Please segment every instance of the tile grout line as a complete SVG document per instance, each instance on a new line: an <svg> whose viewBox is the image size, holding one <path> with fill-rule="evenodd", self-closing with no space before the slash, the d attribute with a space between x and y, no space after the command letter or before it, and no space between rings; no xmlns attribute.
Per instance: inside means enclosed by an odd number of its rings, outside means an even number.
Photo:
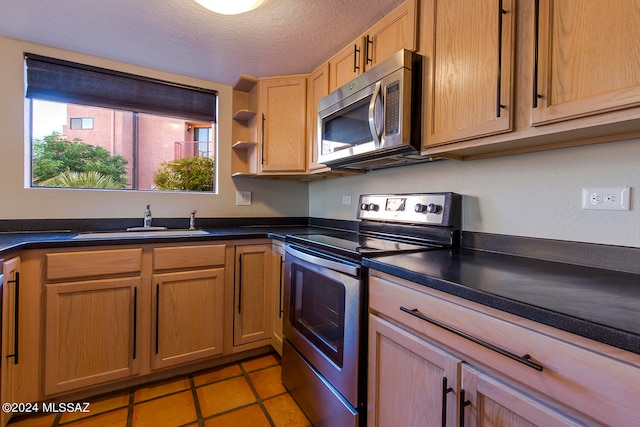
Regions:
<svg viewBox="0 0 640 427"><path fill-rule="evenodd" d="M256 402L259 406L263 412L267 419L269 423L272 427L275 427L276 425L264 404L263 400L258 393L253 383L249 378L249 374L241 363L238 364L244 376L256 398ZM274 366L264 367L251 372L257 372Z"/></svg>
<svg viewBox="0 0 640 427"><path fill-rule="evenodd" d="M193 375L189 375L190 390L191 390L195 408L196 412L197 420L199 427L204 427L204 421L197 392Z"/></svg>

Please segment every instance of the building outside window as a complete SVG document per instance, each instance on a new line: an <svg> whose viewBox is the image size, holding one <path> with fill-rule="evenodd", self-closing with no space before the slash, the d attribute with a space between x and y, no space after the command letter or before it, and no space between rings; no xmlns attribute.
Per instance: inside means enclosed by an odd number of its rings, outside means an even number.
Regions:
<svg viewBox="0 0 640 427"><path fill-rule="evenodd" d="M30 185L37 187L111 188L145 190L215 191L215 110L216 92L187 87L176 87L172 84L114 72L119 91L101 87L96 91L127 93L127 85L133 84L137 92L143 93L143 99L116 99L105 104L101 98L92 99L94 92L91 85L101 86L113 80L99 75L110 71L27 54L27 99L31 108L32 141ZM76 89L61 87L59 93L52 92L47 81L51 66L58 75L68 73L85 72L85 68L96 74L95 78L89 75L81 89L90 93L77 93ZM190 109L199 103L203 104L199 111L192 113ZM30 70L30 57L33 65Z"/></svg>

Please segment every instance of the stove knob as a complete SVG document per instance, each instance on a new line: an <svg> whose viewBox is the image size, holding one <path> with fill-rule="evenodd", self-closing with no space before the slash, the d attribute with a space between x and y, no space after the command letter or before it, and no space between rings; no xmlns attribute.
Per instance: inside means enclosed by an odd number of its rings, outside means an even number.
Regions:
<svg viewBox="0 0 640 427"><path fill-rule="evenodd" d="M365 203L362 203L360 207L360 209L364 211L368 211L369 209L369 205Z"/></svg>
<svg viewBox="0 0 640 427"><path fill-rule="evenodd" d="M378 205L374 203L370 203L368 206L368 210L374 211L378 211L379 207Z"/></svg>
<svg viewBox="0 0 640 427"><path fill-rule="evenodd" d="M440 211L440 206L436 205L437 204L430 203L427 205L423 205L425 204L417 203L414 208L415 212L420 213L436 213Z"/></svg>

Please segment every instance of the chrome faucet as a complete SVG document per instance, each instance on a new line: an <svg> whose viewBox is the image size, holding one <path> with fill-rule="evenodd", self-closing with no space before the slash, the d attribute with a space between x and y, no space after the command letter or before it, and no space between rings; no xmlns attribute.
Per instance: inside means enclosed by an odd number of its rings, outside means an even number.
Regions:
<svg viewBox="0 0 640 427"><path fill-rule="evenodd" d="M195 215L197 211L195 210L193 210L190 215L189 228L189 230L194 230L196 229L195 224Z"/></svg>
<svg viewBox="0 0 640 427"><path fill-rule="evenodd" d="M147 228L151 227L152 223L152 214L150 208L150 204L146 204L146 209L144 213L144 222L143 224L145 228Z"/></svg>

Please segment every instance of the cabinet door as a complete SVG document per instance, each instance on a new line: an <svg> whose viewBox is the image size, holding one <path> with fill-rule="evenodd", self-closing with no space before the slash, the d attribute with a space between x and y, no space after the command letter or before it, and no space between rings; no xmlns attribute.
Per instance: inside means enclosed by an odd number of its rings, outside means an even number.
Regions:
<svg viewBox="0 0 640 427"><path fill-rule="evenodd" d="M2 403L9 402L18 402L16 391L17 380L16 376L17 366L19 362L19 320L17 317L19 314L20 261L21 258L17 257L4 262L3 267L4 280L2 291L2 324L2 340L1 344L2 350L1 354L0 399ZM10 414L4 411L0 411L0 425L4 426L8 422Z"/></svg>
<svg viewBox="0 0 640 427"><path fill-rule="evenodd" d="M152 368L157 369L193 361L221 354L223 350L223 314L224 268L201 270L153 275L153 298L154 304L153 313L154 319Z"/></svg>
<svg viewBox="0 0 640 427"><path fill-rule="evenodd" d="M312 172L316 170L326 168L326 166L318 163L318 101L329 93L329 64L325 63L311 74L308 79L307 99L308 99L307 111L308 147L308 158L309 170Z"/></svg>
<svg viewBox="0 0 640 427"><path fill-rule="evenodd" d="M469 365L463 364L462 369L462 387L460 393L460 400L465 409L460 409L464 414L463 426L469 427L486 427L490 426L511 427L532 427L537 426L576 427L586 425L559 412L537 399L495 378L475 369Z"/></svg>
<svg viewBox="0 0 640 427"><path fill-rule="evenodd" d="M329 91L331 92L342 86L352 80L363 72L364 66L363 37L358 38L334 55L329 61Z"/></svg>
<svg viewBox="0 0 640 427"><path fill-rule="evenodd" d="M422 37L421 44L425 60L425 79L423 129L425 147L510 131L512 127L513 103L513 91L515 4L514 0L480 0L471 2L464 0L451 0L445 1L429 0L424 2L421 30Z"/></svg>
<svg viewBox="0 0 640 427"><path fill-rule="evenodd" d="M304 172L306 168L306 78L281 78L283 79L266 80L260 81L260 109L262 122L261 126L262 172Z"/></svg>
<svg viewBox="0 0 640 427"><path fill-rule="evenodd" d="M271 338L271 307L273 283L271 245L247 245L236 247L235 283L234 308L234 323L233 327L234 337L234 346L251 343L262 340L267 340Z"/></svg>
<svg viewBox="0 0 640 427"><path fill-rule="evenodd" d="M272 344L278 353L282 354L283 336L283 302L284 294L284 258L285 256L283 248L279 245L273 244L273 270L274 275L273 284L273 303L271 304L272 310Z"/></svg>
<svg viewBox="0 0 640 427"><path fill-rule="evenodd" d="M637 1L629 0L610 1L606 0L540 0L538 29L538 65L534 72L537 76L537 87L533 88L537 94L531 116L532 125L538 125L640 105L640 68L637 61L640 56L640 6Z"/></svg>
<svg viewBox="0 0 640 427"><path fill-rule="evenodd" d="M48 395L94 385L131 376L139 372L139 364L136 359L137 337L138 290L140 283L140 277L121 278L46 285L46 323L45 330L46 350L45 373L45 394Z"/></svg>
<svg viewBox="0 0 640 427"><path fill-rule="evenodd" d="M402 329L374 315L369 315L369 323L368 426L455 426L457 413L456 408L460 360Z"/></svg>
<svg viewBox="0 0 640 427"><path fill-rule="evenodd" d="M414 50L416 46L417 33L416 30L416 0L407 0L370 28L365 37L365 52L364 69L367 70L402 49Z"/></svg>

